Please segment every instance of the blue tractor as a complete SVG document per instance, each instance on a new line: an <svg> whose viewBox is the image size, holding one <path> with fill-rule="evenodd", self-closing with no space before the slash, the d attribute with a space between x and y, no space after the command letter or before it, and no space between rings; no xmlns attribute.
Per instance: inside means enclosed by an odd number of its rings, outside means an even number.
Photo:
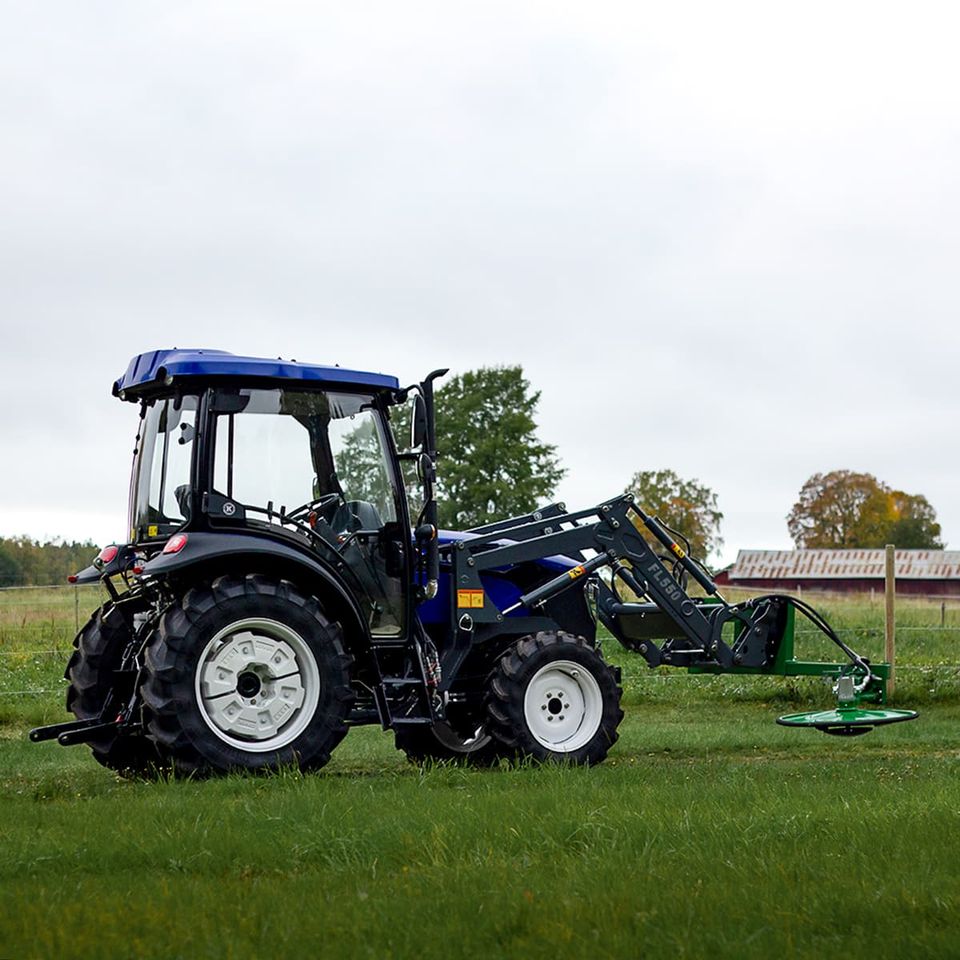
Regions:
<svg viewBox="0 0 960 960"><path fill-rule="evenodd" d="M208 350L163 350L137 355L112 390L117 398L139 406L126 544L107 546L74 583L102 583L110 598L81 629L66 671L69 722L31 730L31 739L87 744L102 764L129 776L163 768L191 776L282 767L320 768L353 725L374 723L393 731L397 746L414 760L461 759L485 764L509 756L594 764L608 755L622 718L620 672L605 661L597 640L597 621L652 666L673 665L700 671L831 675L844 683L849 711L815 724L830 732L856 734L888 719L883 711L852 711L863 701L882 701L885 665L872 666L844 645L815 612L793 599L776 595L729 605L677 537L626 494L574 514L560 504L455 534L438 530L433 384L443 370L406 389L393 376ZM801 664L793 659L792 634L796 609L813 619L847 654L849 664ZM389 420L409 400L412 425L409 449L398 450ZM413 516L402 468L416 466L419 508ZM699 583L699 597L686 593L688 576Z"/></svg>

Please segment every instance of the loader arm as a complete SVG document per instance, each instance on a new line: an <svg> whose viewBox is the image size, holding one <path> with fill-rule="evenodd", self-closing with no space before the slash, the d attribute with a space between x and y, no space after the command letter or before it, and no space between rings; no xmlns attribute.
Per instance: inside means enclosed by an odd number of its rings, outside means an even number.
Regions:
<svg viewBox="0 0 960 960"><path fill-rule="evenodd" d="M451 545L453 622L462 630L497 629L516 619L517 630L535 630L544 605L566 591L593 584L598 619L622 645L641 654L651 668L663 665L687 667L696 672L725 672L839 676L844 673L856 673L862 699L883 700L887 664L871 666L846 646L812 608L793 598L776 594L728 604L701 565L690 558L656 518L644 513L631 494L625 494L590 509L573 513L551 512L549 516L530 515L494 525L473 538ZM583 558L577 565L527 591L511 606L499 610L484 591L481 574L553 556ZM850 663L800 662L793 658L793 624L798 609L842 649ZM676 570L681 569L698 581L706 596L693 598L644 536L645 531L664 547ZM627 587L634 598L623 599L620 585Z"/></svg>

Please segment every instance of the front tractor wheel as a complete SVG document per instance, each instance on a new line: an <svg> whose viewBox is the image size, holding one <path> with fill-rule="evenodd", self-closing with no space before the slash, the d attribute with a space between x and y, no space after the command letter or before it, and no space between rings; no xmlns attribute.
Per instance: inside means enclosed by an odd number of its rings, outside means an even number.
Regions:
<svg viewBox="0 0 960 960"><path fill-rule="evenodd" d="M246 578L224 577L192 589L164 613L147 651L143 694L149 734L173 761L177 773L204 775L239 770L273 770L289 763L303 770L321 768L347 731L346 721L353 699L350 681L351 658L345 653L339 626L328 619L316 599L304 595L291 584L249 574Z"/></svg>
<svg viewBox="0 0 960 960"><path fill-rule="evenodd" d="M562 760L576 764L592 765L602 761L618 737L617 728L624 715L620 707L621 691L618 672L605 662L600 651L581 638L565 633L544 632L520 640L502 658L491 679L488 706L489 730L504 748L521 757L530 757L541 761Z"/></svg>

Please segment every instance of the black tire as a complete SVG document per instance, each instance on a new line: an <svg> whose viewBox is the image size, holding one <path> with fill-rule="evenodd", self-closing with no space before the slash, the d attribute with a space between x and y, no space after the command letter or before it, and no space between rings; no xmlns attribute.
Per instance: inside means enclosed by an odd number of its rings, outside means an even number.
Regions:
<svg viewBox="0 0 960 960"><path fill-rule="evenodd" d="M74 639L74 651L64 672L69 683L66 696L66 709L78 719L85 720L99 717L114 682L113 671L118 668L124 651L130 639L130 630L121 613L111 602L95 612ZM138 776L159 765L161 758L154 743L145 736L110 733L88 742L94 757L100 764L125 776Z"/></svg>
<svg viewBox="0 0 960 960"><path fill-rule="evenodd" d="M202 776L237 771L272 771L291 764L308 771L322 767L348 731L346 723L353 701L350 675L351 657L345 652L340 625L328 619L316 598L303 595L292 583L250 574L244 578L225 576L189 589L180 601L165 610L147 650L143 694L148 733L172 760L176 774ZM254 661L231 674L228 660L220 674L216 659L225 653L239 655L252 631L259 652L264 638L275 645L274 654L255 653L271 662ZM232 708L235 716L248 717L248 710L277 730L275 734L248 733L254 721L247 719L242 733L228 714ZM302 693L301 703L290 706L286 717L282 701L290 703L281 681L292 677ZM201 696L202 684L217 682L222 675L224 688L233 684L233 690L219 695ZM273 654L285 657L280 676L273 675ZM243 684L252 676L261 678L255 690Z"/></svg>
<svg viewBox="0 0 960 960"><path fill-rule="evenodd" d="M592 765L601 762L618 738L617 728L623 717L619 671L605 662L600 651L583 639L563 632L542 632L520 640L502 656L491 678L487 702L488 728L506 751L519 758L529 757L541 761L562 761L579 765Z"/></svg>
<svg viewBox="0 0 960 960"><path fill-rule="evenodd" d="M432 725L401 727L395 730L395 743L397 748L405 753L411 762L419 764L430 761L444 761L479 766L488 766L496 762L503 754L501 744L489 734L483 722L458 721L456 717L456 707L452 711L455 716L449 716L451 711L448 707L449 720Z"/></svg>

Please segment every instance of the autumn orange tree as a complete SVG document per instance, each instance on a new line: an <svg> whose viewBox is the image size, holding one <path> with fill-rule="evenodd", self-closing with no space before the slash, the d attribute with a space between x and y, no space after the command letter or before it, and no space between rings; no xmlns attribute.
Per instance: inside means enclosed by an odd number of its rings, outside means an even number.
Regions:
<svg viewBox="0 0 960 960"><path fill-rule="evenodd" d="M697 480L684 480L671 469L638 472L633 476L625 491L635 495L638 503L647 513L654 515L689 541L691 554L703 560L711 551L718 551L723 542L719 532L723 514L718 508L717 494Z"/></svg>
<svg viewBox="0 0 960 960"><path fill-rule="evenodd" d="M923 495L913 495L891 488L871 474L844 470L837 470L824 474L816 473L806 481L787 519L788 530L798 548L879 548L890 542L901 548L943 549L935 509Z"/></svg>

